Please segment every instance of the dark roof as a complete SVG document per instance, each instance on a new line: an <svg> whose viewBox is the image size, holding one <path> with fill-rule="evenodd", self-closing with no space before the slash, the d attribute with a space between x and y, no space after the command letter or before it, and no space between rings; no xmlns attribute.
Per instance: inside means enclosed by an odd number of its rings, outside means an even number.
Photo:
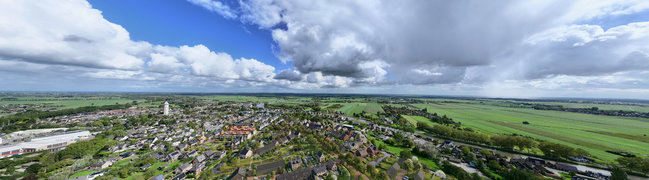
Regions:
<svg viewBox="0 0 649 180"><path fill-rule="evenodd" d="M238 167L231 175L229 179L232 179L234 176L239 175L243 177L247 176L246 175L246 169L242 167Z"/></svg>
<svg viewBox="0 0 649 180"><path fill-rule="evenodd" d="M172 178L172 180L181 180L185 178L186 176L186 174L184 173L182 173Z"/></svg>
<svg viewBox="0 0 649 180"><path fill-rule="evenodd" d="M387 172L390 177L391 178L395 176L396 176L400 169L400 167L398 163L396 161L388 170Z"/></svg>
<svg viewBox="0 0 649 180"><path fill-rule="evenodd" d="M321 165L314 167L313 171L315 174L326 173L327 169L326 166L322 165Z"/></svg>
<svg viewBox="0 0 649 180"><path fill-rule="evenodd" d="M289 173L281 174L275 179L277 180L306 180L311 179L312 171L313 168L309 168L306 168L295 171Z"/></svg>
<svg viewBox="0 0 649 180"><path fill-rule="evenodd" d="M264 164L257 166L257 173L258 175L263 174L265 174L278 169L278 168L282 168L286 165L285 164L283 160L279 160L279 161L269 163L265 164Z"/></svg>
<svg viewBox="0 0 649 180"><path fill-rule="evenodd" d="M272 150L275 148L275 144L274 143L270 143L272 144L269 144L265 146L254 151L254 154L263 154Z"/></svg>
<svg viewBox="0 0 649 180"><path fill-rule="evenodd" d="M164 180L165 178L165 176L161 174L159 175L158 175L149 179L150 180Z"/></svg>
<svg viewBox="0 0 649 180"><path fill-rule="evenodd" d="M413 179L416 180L424 180L425 178L425 174L421 169L417 171L414 175Z"/></svg>

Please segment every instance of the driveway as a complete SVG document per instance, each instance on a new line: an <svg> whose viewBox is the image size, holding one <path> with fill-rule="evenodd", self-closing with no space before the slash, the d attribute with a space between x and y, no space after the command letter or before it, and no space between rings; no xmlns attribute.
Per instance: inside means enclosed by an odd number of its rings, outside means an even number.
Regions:
<svg viewBox="0 0 649 180"><path fill-rule="evenodd" d="M384 156L383 156L376 160L369 163L376 167L383 159L391 156L390 154L383 151L380 152L382 152Z"/></svg>

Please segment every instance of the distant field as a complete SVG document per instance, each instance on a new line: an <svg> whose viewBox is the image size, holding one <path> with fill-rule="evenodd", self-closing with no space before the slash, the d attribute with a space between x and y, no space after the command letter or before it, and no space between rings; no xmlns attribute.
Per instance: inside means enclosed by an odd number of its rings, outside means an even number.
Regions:
<svg viewBox="0 0 649 180"><path fill-rule="evenodd" d="M344 106L336 110L344 113L350 116L356 113L358 114L364 111L369 114L376 114L376 112L384 113L383 109L381 108L381 104L375 103L337 103L342 105Z"/></svg>
<svg viewBox="0 0 649 180"><path fill-rule="evenodd" d="M440 114L445 114L457 121L461 122L463 126L470 127L478 131L493 134L509 134L513 133L525 135L540 139L569 145L573 147L582 148L594 155L606 161L612 161L619 156L605 152L605 150L625 151L645 155L649 154L649 137L643 135L649 135L649 119L620 117L595 115L555 111L547 111L519 108L511 108L480 104L454 103L430 103L426 104L414 104L418 107L427 108L429 112L436 112ZM529 125L522 124L523 121L528 121Z"/></svg>
<svg viewBox="0 0 649 180"><path fill-rule="evenodd" d="M54 107L57 109L64 109L95 105L96 106L109 105L118 103L122 104L134 101L130 99L118 98L114 98L110 99L106 98L60 98L46 97L48 98L40 97L19 97L17 101L9 100L11 101L4 100L0 100L0 104L43 104L55 106L61 106L59 107Z"/></svg>

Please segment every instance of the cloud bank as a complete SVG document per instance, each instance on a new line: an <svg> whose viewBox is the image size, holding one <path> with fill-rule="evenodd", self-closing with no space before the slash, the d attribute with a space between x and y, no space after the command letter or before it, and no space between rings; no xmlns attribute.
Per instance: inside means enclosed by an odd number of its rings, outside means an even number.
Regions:
<svg viewBox="0 0 649 180"><path fill-rule="evenodd" d="M132 40L127 30L119 25L108 21L85 0L46 1L0 1L0 46L0 79L7 85L29 86L43 78L62 77L51 82L97 81L112 82L121 89L151 89L203 91L230 91L240 89L255 91L315 91L360 92L430 94L438 93L501 96L552 96L563 90L624 93L629 92L636 96L648 90L649 50L649 22L627 22L608 28L594 22L612 17L627 16L648 11L649 4L644 1L502 1L494 2L472 1L423 1L411 0L399 1L365 0L318 2L291 0L245 0L227 3L216 0L187 0L198 7L218 14L225 18L256 26L270 34L278 57L293 68L280 70L259 60L232 56L225 52L214 51L201 44L168 46ZM103 89L102 82L88 89ZM420 91L410 91L403 87L411 87Z"/></svg>

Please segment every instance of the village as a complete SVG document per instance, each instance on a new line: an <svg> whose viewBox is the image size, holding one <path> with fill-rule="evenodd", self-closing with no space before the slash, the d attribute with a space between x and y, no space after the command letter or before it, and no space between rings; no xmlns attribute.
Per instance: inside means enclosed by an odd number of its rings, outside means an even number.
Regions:
<svg viewBox="0 0 649 180"><path fill-rule="evenodd" d="M17 132L3 136L2 159L25 163L3 167L0 172L20 174L29 173L35 178L85 180L94 179L151 179L155 180L172 179L290 179L295 180L318 179L416 179L505 179L509 177L558 178L569 174L575 179L609 179L610 173L536 158L502 153L494 150L415 133L411 133L335 113L304 111L291 108L271 106L260 103L224 103L202 102L190 107L172 107L166 101L163 108L136 108L102 111L48 118L44 122L66 126L84 124L83 126L36 131L32 130ZM84 143L96 147L94 151L77 150L75 144ZM59 139L47 143L38 139Z"/></svg>

